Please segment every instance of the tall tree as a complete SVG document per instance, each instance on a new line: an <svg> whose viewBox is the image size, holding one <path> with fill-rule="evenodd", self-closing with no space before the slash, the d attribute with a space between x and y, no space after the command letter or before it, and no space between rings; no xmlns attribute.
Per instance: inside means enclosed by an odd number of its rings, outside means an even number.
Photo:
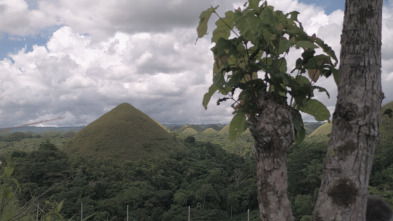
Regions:
<svg viewBox="0 0 393 221"><path fill-rule="evenodd" d="M206 108L213 94L217 92L223 96L218 100L217 104L227 100L233 100L234 116L230 124L230 138L233 139L249 128L255 140L255 147L257 163L257 182L260 216L262 220L293 220L290 204L287 194L287 150L295 140L300 141L304 138L305 133L302 119L299 110L313 115L317 120L326 120L330 117L330 113L322 103L313 98L315 90L328 92L323 88L319 87L314 84L320 76L329 76L336 73L334 67L337 60L333 51L320 39L314 35L310 36L304 32L302 25L297 19L298 12L283 13L259 0L249 0L242 9L226 12L224 18L218 15L213 7L201 13L198 29L198 37L204 36L207 31L207 24L211 14L216 13L219 18L216 23L216 28L212 35L212 41L215 45L212 50L214 56L213 83L204 97L203 104ZM304 53L296 60L296 66L292 71L288 71L286 57L291 48L301 49ZM323 54L316 54L315 48L322 48ZM305 77L307 73L309 78Z"/></svg>
<svg viewBox="0 0 393 221"><path fill-rule="evenodd" d="M331 137L326 157L321 185L316 205L313 214L313 220L365 220L365 216L367 201L367 191L374 152L379 136L380 112L381 102L384 96L381 89L381 33L383 0L346 0L344 20L341 42L341 48L339 74L338 95L335 111L333 117L333 123Z"/></svg>

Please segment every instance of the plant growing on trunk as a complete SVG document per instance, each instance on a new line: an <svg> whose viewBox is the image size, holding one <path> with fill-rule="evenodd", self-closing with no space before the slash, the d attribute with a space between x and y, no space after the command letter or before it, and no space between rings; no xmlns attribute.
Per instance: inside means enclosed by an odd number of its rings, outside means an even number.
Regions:
<svg viewBox="0 0 393 221"><path fill-rule="evenodd" d="M234 111L229 133L231 141L249 128L255 140L255 147L257 162L257 183L260 214L262 220L293 220L291 209L287 194L287 150L294 141L301 142L304 138L305 132L300 111L313 115L317 121L329 120L330 113L320 101L313 99L315 90L328 93L324 88L314 85L321 76L328 77L332 75L338 80L336 68L337 59L333 50L314 34L311 36L306 33L297 18L299 12L284 13L259 0L249 0L243 7L233 11L228 11L221 18L216 11L217 7L212 7L201 13L199 25L197 29L199 39L207 33L207 22L214 12L218 17L211 41L215 44L211 49L214 55L213 82L203 99L203 105L206 109L214 93L222 95L217 102L218 106L223 101L231 100ZM302 50L302 54L296 61L296 65L292 70L288 70L286 58L291 48Z"/></svg>

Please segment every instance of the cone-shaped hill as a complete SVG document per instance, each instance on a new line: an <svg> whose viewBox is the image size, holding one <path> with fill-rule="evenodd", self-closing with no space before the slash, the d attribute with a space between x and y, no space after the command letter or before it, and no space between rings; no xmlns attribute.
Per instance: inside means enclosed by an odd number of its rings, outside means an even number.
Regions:
<svg viewBox="0 0 393 221"><path fill-rule="evenodd" d="M380 138L383 139L388 138L393 136L391 136L393 129L393 118L390 118L386 115L382 115L380 127ZM331 132L332 128L332 124L327 122L319 127L309 135L310 137L321 136L328 136ZM381 110L381 114L387 109L393 109L393 102L391 102L384 105Z"/></svg>
<svg viewBox="0 0 393 221"><path fill-rule="evenodd" d="M161 158L166 156L171 153L180 149L181 145L174 140L170 133L161 126L155 121L142 112L127 103L122 103L90 124L76 134L65 146L64 150L72 156L75 155L97 159L113 158L123 160L130 160L156 158Z"/></svg>

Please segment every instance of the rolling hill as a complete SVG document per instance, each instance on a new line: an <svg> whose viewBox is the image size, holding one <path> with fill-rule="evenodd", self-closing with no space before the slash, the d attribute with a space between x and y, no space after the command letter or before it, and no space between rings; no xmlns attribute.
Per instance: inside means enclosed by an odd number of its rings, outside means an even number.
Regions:
<svg viewBox="0 0 393 221"><path fill-rule="evenodd" d="M173 139L173 136L158 123L139 110L124 102L113 109L78 132L64 147L64 151L68 153L72 156L78 155L83 157L87 157L95 159L102 159L113 158L117 160L131 160L140 159L161 158L183 147Z"/></svg>
<svg viewBox="0 0 393 221"><path fill-rule="evenodd" d="M393 129L393 118L390 118L386 115L382 115L381 119L380 130L380 140L388 139L392 139L391 133ZM309 135L310 137L317 136L328 136L331 132L332 128L332 124L327 122L319 127L315 130ZM385 104L381 109L381 113L382 113L387 109L393 109L393 102L392 102Z"/></svg>

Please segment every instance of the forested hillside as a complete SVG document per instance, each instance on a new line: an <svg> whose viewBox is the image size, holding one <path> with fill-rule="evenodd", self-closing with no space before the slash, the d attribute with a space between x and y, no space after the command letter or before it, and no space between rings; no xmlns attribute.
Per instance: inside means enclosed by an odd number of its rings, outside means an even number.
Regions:
<svg viewBox="0 0 393 221"><path fill-rule="evenodd" d="M192 208L193 220L229 220L231 216L239 216L246 217L247 209L256 210L257 206L254 165L252 161L227 153L217 145L209 143L197 142L190 138L184 144L187 150L178 152L167 158L119 162L112 160L97 161L84 158L70 158L63 152L49 142L41 144L39 149L28 153L20 151L12 152L10 158L11 165L15 168L14 175L21 185L20 203L43 193L42 199L49 198L55 202L65 201L61 213L66 219L79 215L82 201L84 206L84 215L94 214L94 220L123 220L126 216L126 209L128 204L130 218L137 220L187 220L188 205ZM41 205L46 204L42 200Z"/></svg>
<svg viewBox="0 0 393 221"><path fill-rule="evenodd" d="M257 209L255 166L252 149L253 139L247 131L237 141L230 143L227 139L227 128L222 126L212 127L193 125L185 125L175 129L170 136L181 147L178 151L164 156L139 159L120 160L112 158L94 158L82 155L70 155L63 152L63 146L72 138L77 136L76 132L47 132L40 134L17 132L0 136L0 159L3 163L2 168L6 165L14 168L12 176L20 183L20 191L13 189L18 197L13 199L13 208L17 211L30 200L37 197L42 209L38 214L43 219L45 214L51 214L62 204L59 214L64 218L78 220L82 203L85 216L92 215L91 220L124 220L129 206L130 220L187 220L189 205L191 209L192 220L231 220L245 220L247 209L251 210L251 220L259 220ZM288 159L289 195L296 220L309 220L315 202L330 132L329 124L325 123L310 134L303 143L294 145L290 149ZM374 165L369 188L371 193L381 195L393 206L393 136L393 119L383 116L381 126L381 138L375 156ZM35 218L36 207L32 206L27 214ZM183 131L196 131L191 135ZM393 102L383 108L393 107ZM0 175L5 176L7 171L2 171ZM154 147L149 153L154 156ZM0 187L4 188L5 182Z"/></svg>

